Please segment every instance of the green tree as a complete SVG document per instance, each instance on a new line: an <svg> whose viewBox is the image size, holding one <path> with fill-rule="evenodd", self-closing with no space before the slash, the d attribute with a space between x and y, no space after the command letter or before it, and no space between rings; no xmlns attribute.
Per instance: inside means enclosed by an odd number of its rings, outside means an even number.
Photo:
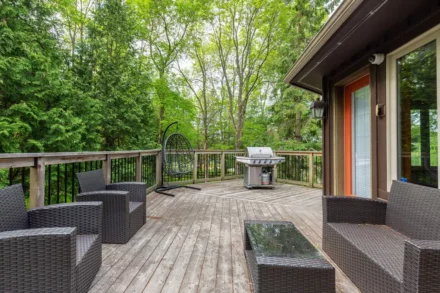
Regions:
<svg viewBox="0 0 440 293"><path fill-rule="evenodd" d="M138 18L133 8L128 4L119 0L110 0L99 3L94 12L93 21L88 24L88 52L84 54L87 58L87 69L90 73L82 76L92 80L91 88L93 97L97 104L102 118L100 128L104 142L102 147L107 150L124 149L144 149L155 145L154 140L155 135L153 114L150 91L150 72L149 68L138 55L139 53L136 47L139 36Z"/></svg>
<svg viewBox="0 0 440 293"><path fill-rule="evenodd" d="M310 114L309 107L312 101L318 99L319 96L307 91L287 85L283 82L283 77L288 71L290 67L301 55L308 43L324 24L328 16L336 7L340 1L338 0L318 0L314 1L304 0L297 0L286 3L287 22L285 22L285 28L282 39L284 40L277 49L277 54L275 60L271 65L272 74L277 77L272 78L274 84L272 94L273 103L268 111L270 119L271 133L274 137L275 147L298 150L319 150L322 148L321 143L321 121L310 118Z"/></svg>
<svg viewBox="0 0 440 293"><path fill-rule="evenodd" d="M202 0L194 1L175 1L169 0L148 2L140 0L133 0L139 14L141 27L142 48L146 48L144 53L147 53L153 67L153 84L154 90L153 101L158 121L158 141L161 141L161 136L164 128L172 119L165 116L172 111L179 111L180 105L173 100L180 91L175 89L174 77L172 69L175 64L187 47L188 40L191 38L193 29L203 14L203 8L206 1ZM174 105L178 106L173 110Z"/></svg>
<svg viewBox="0 0 440 293"><path fill-rule="evenodd" d="M212 35L213 42L217 45L218 56L221 66L221 71L229 103L229 112L235 135L235 148L240 149L242 145L243 128L245 123L247 106L252 95L260 88L266 64L273 56L280 40L279 33L283 23L283 1L253 1L241 0L239 1L221 1L217 8L217 12L211 21Z"/></svg>
<svg viewBox="0 0 440 293"><path fill-rule="evenodd" d="M56 6L44 1L33 1L15 0L13 1L1 1L0 18L0 123L5 126L0 133L0 146L2 152L29 152L79 150L93 146L85 144L82 138L87 132L73 105L75 100L82 97L82 93L74 88L71 77L65 73L64 60L64 53L54 32L58 30L56 18Z"/></svg>

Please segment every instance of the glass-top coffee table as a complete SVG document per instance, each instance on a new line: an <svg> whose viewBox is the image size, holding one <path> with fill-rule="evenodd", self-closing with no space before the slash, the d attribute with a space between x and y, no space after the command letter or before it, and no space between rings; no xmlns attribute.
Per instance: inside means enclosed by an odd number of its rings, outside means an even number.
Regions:
<svg viewBox="0 0 440 293"><path fill-rule="evenodd" d="M292 223L288 222L260 221L244 221L245 231L245 253L255 293L275 292L279 293L288 292L320 293L335 292L335 271L332 265L327 262L320 253L297 229Z"/></svg>

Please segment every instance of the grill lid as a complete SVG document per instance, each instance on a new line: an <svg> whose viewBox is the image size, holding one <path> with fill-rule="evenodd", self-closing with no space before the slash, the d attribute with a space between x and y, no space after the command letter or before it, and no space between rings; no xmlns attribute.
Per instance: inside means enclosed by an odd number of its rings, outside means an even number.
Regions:
<svg viewBox="0 0 440 293"><path fill-rule="evenodd" d="M269 147L247 147L248 152L248 156L251 158L271 158L274 156L273 153L272 149Z"/></svg>

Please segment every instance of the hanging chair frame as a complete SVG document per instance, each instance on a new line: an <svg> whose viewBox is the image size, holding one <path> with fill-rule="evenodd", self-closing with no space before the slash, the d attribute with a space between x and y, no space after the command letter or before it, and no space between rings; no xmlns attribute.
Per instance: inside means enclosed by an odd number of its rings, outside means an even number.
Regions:
<svg viewBox="0 0 440 293"><path fill-rule="evenodd" d="M178 172L171 173L171 172L165 169L168 168L167 161L167 143L171 142L171 138L177 137L184 141L184 142L189 148L187 153L195 154L188 139L183 135L177 132L173 133L168 136L166 135L171 126L178 125L177 120L167 126L163 133L162 140L162 150L161 154L162 158L161 171L161 184L156 190L156 192L165 195L174 197L175 195L167 192L167 191L179 188L186 188L196 190L201 190L201 188L190 186L183 185L179 184L175 185L171 185L168 181L168 186L165 186L165 178L164 174L166 171L169 177L181 177L186 174L187 174L193 170L186 170ZM179 169L182 163L178 162ZM192 160L194 165L194 157Z"/></svg>

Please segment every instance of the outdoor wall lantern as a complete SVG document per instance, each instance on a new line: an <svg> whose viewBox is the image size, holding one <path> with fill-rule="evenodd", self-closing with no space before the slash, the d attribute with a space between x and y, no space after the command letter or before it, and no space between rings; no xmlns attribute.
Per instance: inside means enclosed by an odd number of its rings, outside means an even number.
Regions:
<svg viewBox="0 0 440 293"><path fill-rule="evenodd" d="M317 100L313 102L312 103L310 108L311 112L312 118L321 119L325 118L325 111L327 104L325 101L319 100Z"/></svg>

